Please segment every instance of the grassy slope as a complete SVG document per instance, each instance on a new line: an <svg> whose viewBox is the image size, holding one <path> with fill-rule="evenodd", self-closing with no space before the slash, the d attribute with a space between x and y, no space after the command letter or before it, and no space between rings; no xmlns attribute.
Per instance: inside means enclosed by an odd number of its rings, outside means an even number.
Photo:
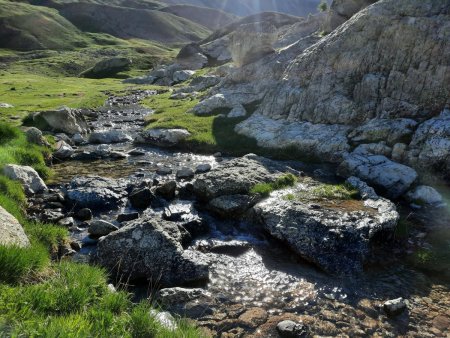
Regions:
<svg viewBox="0 0 450 338"><path fill-rule="evenodd" d="M10 48L19 50L50 49L64 50L87 46L88 40L77 28L68 21L59 15L57 11L49 8L33 6L23 3L0 0L0 48Z"/></svg>

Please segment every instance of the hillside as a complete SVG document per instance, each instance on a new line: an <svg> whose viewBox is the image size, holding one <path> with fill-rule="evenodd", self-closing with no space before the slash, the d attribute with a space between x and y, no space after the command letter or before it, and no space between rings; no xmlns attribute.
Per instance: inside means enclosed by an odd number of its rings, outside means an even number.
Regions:
<svg viewBox="0 0 450 338"><path fill-rule="evenodd" d="M239 16L245 16L261 12L272 11L284 13L297 16L307 16L308 14L317 12L317 7L320 3L320 0L301 0L303 1L295 0L248 0L244 1L240 0L160 0L168 4L178 4L183 3L198 6L219 9L226 11Z"/></svg>
<svg viewBox="0 0 450 338"><path fill-rule="evenodd" d="M201 7L189 5L177 5L165 7L161 11L179 16L204 26L212 30L217 30L237 19L239 17L221 10L211 8Z"/></svg>
<svg viewBox="0 0 450 338"><path fill-rule="evenodd" d="M0 0L0 48L6 48L18 50L52 49L59 50L72 49L86 46L88 40L74 25L64 18L60 16L56 10L45 7L38 7L23 3L12 2Z"/></svg>

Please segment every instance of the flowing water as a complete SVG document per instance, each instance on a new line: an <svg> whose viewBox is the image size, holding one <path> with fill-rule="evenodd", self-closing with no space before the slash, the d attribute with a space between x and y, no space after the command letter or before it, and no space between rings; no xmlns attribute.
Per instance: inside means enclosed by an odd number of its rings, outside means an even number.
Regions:
<svg viewBox="0 0 450 338"><path fill-rule="evenodd" d="M441 216L441 225L433 227L423 221L416 221L414 235L403 241L392 241L392 248L380 247L376 253L377 257L362 276L340 278L327 275L294 255L284 245L269 238L249 224L241 221L223 221L193 207L193 201L172 201L172 207L194 214L199 213L207 220L210 227L209 234L195 240L189 247L206 253L211 259L210 280L204 288L214 299L214 313L198 317L198 323L216 336L238 336L242 335L264 337L275 336L274 323L284 319L302 320L312 334L330 336L375 336L450 337L450 226ZM129 177L133 179L162 178L155 173L162 167L171 168L175 173L178 168L195 166L202 163L217 165L215 157L168 151L149 147L138 147L142 152L141 156L132 156L119 160L71 161L55 165L55 184L63 184L77 175L96 175L115 178ZM145 115L153 112L138 105L137 101L146 95L155 95L150 92L140 92L127 101L111 98L96 120L92 122L97 130L114 128L125 130L134 135L140 130ZM408 301L408 311L395 318L388 318L380 307L385 300L402 297ZM84 257L96 248L84 229L72 233L73 237L83 242L84 246L77 258ZM95 215L96 218L111 220L119 213L132 210L130 206L125 206L119 210ZM135 148L131 143L112 145L113 150L127 152ZM94 151L95 145L80 146L80 151Z"/></svg>

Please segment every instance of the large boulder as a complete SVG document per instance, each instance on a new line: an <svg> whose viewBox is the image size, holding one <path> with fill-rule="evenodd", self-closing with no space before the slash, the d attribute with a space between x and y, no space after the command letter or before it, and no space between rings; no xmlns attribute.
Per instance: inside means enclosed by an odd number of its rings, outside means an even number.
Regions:
<svg viewBox="0 0 450 338"><path fill-rule="evenodd" d="M150 144L162 147L169 147L174 146L184 141L192 135L185 129L160 129L149 129L142 132L136 137L135 142L136 143Z"/></svg>
<svg viewBox="0 0 450 338"><path fill-rule="evenodd" d="M387 196L393 198L397 198L404 194L416 180L418 176L415 170L409 167L392 161L384 156L352 153L346 156L344 160L340 165L338 169L338 174L345 177L356 176L365 181L370 185L378 189Z"/></svg>
<svg viewBox="0 0 450 338"><path fill-rule="evenodd" d="M203 254L183 249L181 245L182 234L175 223L153 218L135 220L126 226L100 239L95 259L97 263L116 273L121 277L135 279L144 278L149 279L161 286L180 286L187 283L206 281L208 277L208 262Z"/></svg>
<svg viewBox="0 0 450 338"><path fill-rule="evenodd" d="M32 167L10 164L4 166L3 171L4 175L13 180L19 181L22 185L26 193L29 194L40 193L47 190L47 186L36 171Z"/></svg>
<svg viewBox="0 0 450 338"><path fill-rule="evenodd" d="M420 185L410 191L406 195L406 199L413 203L418 205L435 206L440 206L443 202L443 198L441 194L433 188L429 186Z"/></svg>
<svg viewBox="0 0 450 338"><path fill-rule="evenodd" d="M208 64L208 58L204 55L202 50L199 45L195 43L191 43L183 47L180 51L176 58L176 62L186 69L190 69L195 70L200 69L204 67Z"/></svg>
<svg viewBox="0 0 450 338"><path fill-rule="evenodd" d="M334 274L353 274L362 272L363 267L370 254L371 242L374 237L382 231L395 229L399 216L393 203L377 196L371 196L364 200L340 201L317 200L311 206L311 200L305 197L314 191L314 185L301 184L293 193L297 198L289 199L279 195L270 197L254 206L255 219L266 231L276 238L284 242L303 258L314 263L325 271Z"/></svg>
<svg viewBox="0 0 450 338"><path fill-rule="evenodd" d="M94 176L87 177L75 177L70 183L67 188L66 194L69 200L78 208L103 209L112 209L116 208L123 203L127 195L127 182L122 180L117 180Z"/></svg>
<svg viewBox="0 0 450 338"><path fill-rule="evenodd" d="M83 73L82 76L92 78L99 78L108 77L116 74L120 72L129 70L130 66L131 66L132 62L129 58L121 57L114 57L112 58L104 59L95 64L92 68Z"/></svg>
<svg viewBox="0 0 450 338"><path fill-rule="evenodd" d="M21 225L16 218L9 213L2 207L0 205L0 245L7 246L11 245L12 246L25 247L30 245L29 240L24 231Z"/></svg>
<svg viewBox="0 0 450 338"><path fill-rule="evenodd" d="M85 119L83 115L80 111L68 108L69 107L63 107L59 109L41 112L35 114L31 117L36 123L40 125L42 124L45 129L50 131L57 132L65 133L71 135L77 134L78 133L83 134L88 132L89 128Z"/></svg>
<svg viewBox="0 0 450 338"><path fill-rule="evenodd" d="M227 195L243 195L248 194L251 188L257 184L275 181L280 175L286 172L295 172L290 167L253 154L248 155L224 162L220 165L207 173L199 175L194 184L194 192L199 199L206 200L211 200L217 197Z"/></svg>

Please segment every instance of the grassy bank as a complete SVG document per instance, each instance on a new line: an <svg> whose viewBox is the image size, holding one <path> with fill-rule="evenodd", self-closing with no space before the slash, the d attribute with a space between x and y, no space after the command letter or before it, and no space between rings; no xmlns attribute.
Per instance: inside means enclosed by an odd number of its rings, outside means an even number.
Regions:
<svg viewBox="0 0 450 338"><path fill-rule="evenodd" d="M11 337L144 337L201 337L202 335L195 327L183 320L177 321L177 329L172 331L162 326L150 312L152 308L150 303L145 301L139 304L133 304L128 293L124 291L112 292L108 287L108 275L102 268L66 261L51 261L51 254L67 240L67 230L58 226L28 221L25 216L26 197L20 184L0 175L0 205L17 218L23 226L32 244L26 248L0 246L0 336ZM41 172L49 174L44 162L44 156L48 150L27 143L25 137L18 128L0 122L0 168L9 163L30 165Z"/></svg>

